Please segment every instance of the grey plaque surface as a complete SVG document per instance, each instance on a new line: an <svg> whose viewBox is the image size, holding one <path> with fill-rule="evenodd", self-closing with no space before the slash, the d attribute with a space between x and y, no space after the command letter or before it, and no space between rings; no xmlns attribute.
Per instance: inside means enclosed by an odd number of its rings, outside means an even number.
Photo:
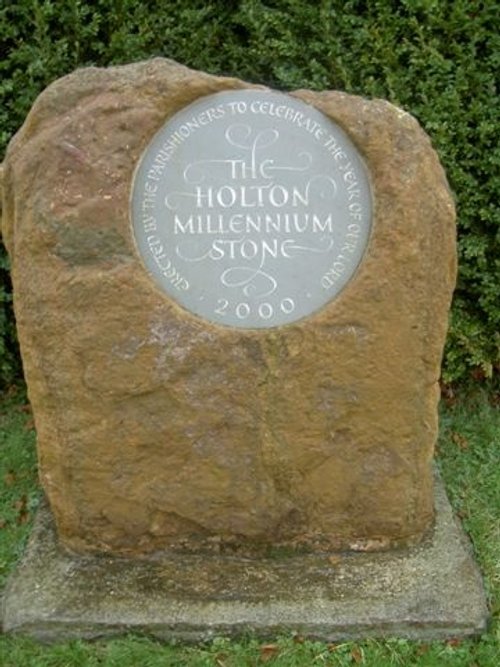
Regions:
<svg viewBox="0 0 500 667"><path fill-rule="evenodd" d="M146 149L135 172L131 199L131 212L136 243L145 266L162 289L188 311L218 324L243 328L267 328L286 324L310 315L334 298L352 278L363 256L370 235L372 211L371 191L367 170L354 144L342 129L314 107L285 94L258 90L237 90L205 96L170 118Z"/></svg>

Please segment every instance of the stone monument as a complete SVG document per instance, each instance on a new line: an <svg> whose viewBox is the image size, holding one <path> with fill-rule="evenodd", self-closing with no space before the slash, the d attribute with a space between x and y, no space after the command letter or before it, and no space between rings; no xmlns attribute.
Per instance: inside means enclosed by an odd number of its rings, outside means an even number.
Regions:
<svg viewBox="0 0 500 667"><path fill-rule="evenodd" d="M5 628L45 636L91 636L125 628L146 629L165 637L207 637L210 633L294 629L325 638L391 633L432 636L481 631L485 616L480 580L439 488L434 502L432 458L437 431L438 378L456 269L454 207L442 169L425 133L410 115L382 100L371 101L337 92L280 93L236 80L195 72L170 61L159 59L122 67L81 70L54 83L41 95L8 150L4 166L2 234L11 257L18 333L37 432L41 480L51 509L43 510L19 575L11 581L5 604ZM459 567L468 599L478 599L475 613L463 609L463 598L443 595ZM45 581L45 596L30 597L28 577ZM457 544L451 571L437 545ZM70 562L77 573L79 595L62 573ZM81 601L98 570L101 591L93 580L93 603ZM389 612L383 590L398 601ZM432 585L414 580L423 578L433 566ZM51 600L65 590L56 612ZM367 591L376 572L378 588ZM297 602L297 581L304 592Z"/></svg>

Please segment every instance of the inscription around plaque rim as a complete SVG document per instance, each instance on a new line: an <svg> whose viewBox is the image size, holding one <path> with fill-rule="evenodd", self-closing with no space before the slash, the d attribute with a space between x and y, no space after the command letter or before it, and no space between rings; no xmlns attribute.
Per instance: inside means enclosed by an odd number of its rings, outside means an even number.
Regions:
<svg viewBox="0 0 500 667"><path fill-rule="evenodd" d="M372 202L368 172L354 144L337 124L312 106L283 93L246 89L226 91L203 97L171 117L153 139L142 156L135 173L131 196L131 214L136 243L144 264L161 288L187 310L217 324L242 328L265 328L288 324L312 314L332 300L352 278L365 252L371 229Z"/></svg>

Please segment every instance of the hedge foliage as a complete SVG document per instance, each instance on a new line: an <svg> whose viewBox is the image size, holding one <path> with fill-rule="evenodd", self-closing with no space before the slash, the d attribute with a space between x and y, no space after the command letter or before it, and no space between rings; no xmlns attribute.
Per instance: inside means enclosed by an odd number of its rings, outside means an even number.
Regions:
<svg viewBox="0 0 500 667"><path fill-rule="evenodd" d="M370 97L383 97L413 113L429 133L445 167L457 201L460 269L446 352L444 374L446 382L491 377L500 367L500 211L494 206L500 200L499 101L498 80L500 69L500 3L495 1L463 0L307 0L95 0L91 4L78 0L24 0L4 4L0 10L0 48L5 55L0 63L0 151L22 122L39 92L54 79L81 66L125 63L161 55L212 73L234 75L281 89L305 87L316 89L340 89ZM5 254L0 254L0 382L12 382L18 369Z"/></svg>

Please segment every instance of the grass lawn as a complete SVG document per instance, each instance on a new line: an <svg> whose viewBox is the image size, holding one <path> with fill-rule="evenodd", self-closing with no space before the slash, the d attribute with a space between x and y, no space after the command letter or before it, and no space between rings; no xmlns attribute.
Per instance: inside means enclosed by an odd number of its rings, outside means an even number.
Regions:
<svg viewBox="0 0 500 667"><path fill-rule="evenodd" d="M299 637L283 636L271 642L262 642L249 637L238 642L219 639L204 646L167 645L145 637L135 636L105 641L86 642L76 641L49 646L40 645L24 638L0 637L0 667L166 667L170 666L219 667L349 665L371 665L385 667L391 665L498 667L500 662L500 412L497 401L496 408L484 393L450 400L442 408L438 460L451 500L473 542L478 562L484 574L492 616L489 631L479 639L462 641L451 638L447 641L426 643L398 640L351 642L329 644L307 641ZM35 439L30 411L22 389L13 389L0 402L0 586L4 585L6 578L22 552L39 499L36 474Z"/></svg>

